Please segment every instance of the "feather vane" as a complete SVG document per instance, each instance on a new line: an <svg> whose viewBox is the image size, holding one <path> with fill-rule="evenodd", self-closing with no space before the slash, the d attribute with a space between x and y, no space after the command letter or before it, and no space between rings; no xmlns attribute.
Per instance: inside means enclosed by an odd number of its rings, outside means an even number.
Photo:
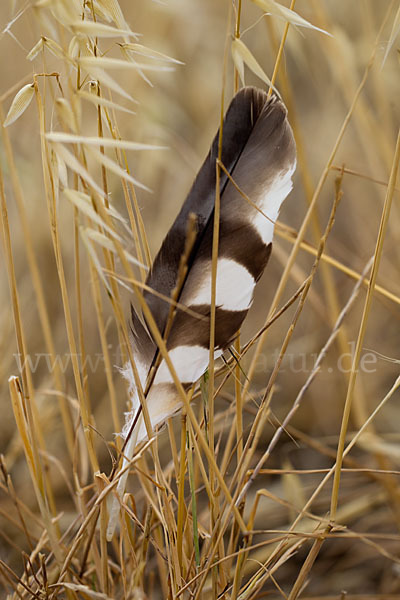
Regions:
<svg viewBox="0 0 400 600"><path fill-rule="evenodd" d="M215 351L217 357L229 346L240 327L252 303L255 285L261 276L270 256L274 226L281 204L292 188L292 177L296 164L295 143L283 103L275 96L267 97L266 92L248 86L242 89L231 102L223 124L222 144L220 188L221 207L218 261L217 266ZM144 296L160 331L164 335L170 314L170 303L166 300L176 288L180 261L184 252L190 216L195 215L195 239L187 259L187 273L176 300L191 311L177 309L166 339L168 352L178 376L184 387L190 387L206 370L209 357L211 298L211 258L219 133L217 132L208 155L199 172L185 202L167 235L156 257L146 282L158 295L145 291ZM165 361L160 361L146 399L153 429L181 407L180 399ZM137 315L133 312L132 341L144 390L147 376L157 360L157 347ZM131 383L132 405L131 422L139 406L129 364L123 372ZM143 422L136 437L138 442L148 437ZM129 417L124 432L131 430Z"/></svg>
<svg viewBox="0 0 400 600"><path fill-rule="evenodd" d="M296 164L295 143L283 103L275 96L251 87L245 87L235 96L228 109L223 123L220 180L220 214L216 290L215 357L220 356L233 340L250 308L256 284L263 273L270 255L274 228L281 204L292 188L292 177ZM144 297L159 330L165 339L169 358L184 389L189 389L207 369L209 358L211 301L211 279L214 209L216 189L216 162L218 157L219 135L218 130L208 154L179 213L169 231L154 261L146 282ZM181 408L181 400L165 360L159 356L158 348L146 326L132 308L132 349L153 430ZM122 434L126 439L122 469L126 467L138 442L148 439L131 365L127 364L122 373L129 382L131 405ZM115 528L119 505L116 498L110 514L107 538L111 539ZM122 498L128 473L127 469L118 482L117 493ZM172 311L170 297L176 304Z"/></svg>

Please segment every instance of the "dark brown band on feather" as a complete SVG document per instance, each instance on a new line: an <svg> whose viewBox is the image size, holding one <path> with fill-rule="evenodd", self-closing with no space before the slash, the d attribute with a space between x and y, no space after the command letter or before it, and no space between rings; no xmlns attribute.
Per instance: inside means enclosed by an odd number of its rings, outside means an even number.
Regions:
<svg viewBox="0 0 400 600"><path fill-rule="evenodd" d="M209 348L210 338L210 305L197 305L193 308L199 314L203 316L207 320L201 320L185 312L178 310L174 320L174 324L167 342L167 346L169 350L180 346L193 345ZM243 321L247 314L248 310L238 311L229 311L216 307L215 347L218 349L224 349L228 347L233 340Z"/></svg>
<svg viewBox="0 0 400 600"><path fill-rule="evenodd" d="M245 221L241 221L230 219L225 219L220 221L219 238L218 258L225 258L233 260L245 267L257 282L263 273L270 256L272 247L272 243L266 245L253 225ZM199 250L197 257L198 260L207 261L211 261L212 249L212 227L208 227L205 235L204 242Z"/></svg>

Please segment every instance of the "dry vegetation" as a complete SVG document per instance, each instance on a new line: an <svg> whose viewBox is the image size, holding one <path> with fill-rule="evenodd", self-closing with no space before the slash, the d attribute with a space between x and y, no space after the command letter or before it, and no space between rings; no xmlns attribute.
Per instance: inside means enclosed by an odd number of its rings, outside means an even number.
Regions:
<svg viewBox="0 0 400 600"><path fill-rule="evenodd" d="M8 117L20 117L2 131L0 314L1 469L0 490L0 596L6 598L220 599L290 598L400 598L400 502L398 378L399 374L400 216L395 178L398 164L399 76L396 42L399 2L387 0L291 0L295 11L333 37L311 29L290 27L276 14L264 17L259 2L208 0L89 0L4 0L1 4L1 117L3 121L18 91L24 88ZM229 354L214 366L215 403L207 397L207 385L195 389L191 413L177 416L134 457L116 531L110 544L105 535L122 443L114 434L122 429L128 394L117 368L127 359L126 339L130 300L136 303L145 272L131 257L146 265L156 252L189 187L219 123L222 93L226 106L240 82L230 53L231 35L236 33L277 87L287 105L298 147L298 166L294 188L282 210L271 260L235 349L242 356L238 367ZM246 83L267 86L247 66ZM237 67L244 49L235 41ZM208 433L213 422L215 448ZM89 140L105 136L109 143Z"/></svg>

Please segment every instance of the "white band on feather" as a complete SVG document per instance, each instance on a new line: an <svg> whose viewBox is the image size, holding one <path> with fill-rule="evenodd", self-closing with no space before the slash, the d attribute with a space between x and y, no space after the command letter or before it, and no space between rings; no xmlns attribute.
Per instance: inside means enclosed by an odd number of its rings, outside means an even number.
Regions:
<svg viewBox="0 0 400 600"><path fill-rule="evenodd" d="M295 165L285 172L281 172L268 189L268 193L258 200L257 204L264 214L264 215L257 211L252 220L252 223L257 230L262 239L266 245L272 242L274 230L274 223L278 217L280 208L283 202L291 190L293 185L291 178L295 169ZM264 216L265 214L269 219Z"/></svg>
<svg viewBox="0 0 400 600"><path fill-rule="evenodd" d="M194 382L203 374L207 367L209 360L209 349L199 346L179 346L169 351L169 355L177 375L181 382ZM156 375L154 383L155 385L163 383L173 383L173 380L165 360L162 360Z"/></svg>
<svg viewBox="0 0 400 600"><path fill-rule="evenodd" d="M240 311L247 310L252 303L255 280L248 270L242 265L232 259L224 258L219 258L217 265L216 294L216 306L227 311ZM184 301L191 306L211 304L211 263L207 263L206 268L202 265L197 265L196 277L200 279L200 284L196 289L194 295Z"/></svg>

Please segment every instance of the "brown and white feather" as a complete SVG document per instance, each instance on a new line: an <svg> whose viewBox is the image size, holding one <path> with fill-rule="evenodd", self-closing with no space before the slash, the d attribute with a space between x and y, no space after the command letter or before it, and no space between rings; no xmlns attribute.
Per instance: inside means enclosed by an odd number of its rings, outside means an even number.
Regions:
<svg viewBox="0 0 400 600"><path fill-rule="evenodd" d="M263 273L271 252L274 227L282 203L291 190L296 161L295 143L283 103L275 96L267 97L266 93L255 88L248 87L242 89L232 100L223 122L222 150L221 161L225 169L221 170L220 187L220 213L216 292L216 316L215 349L217 357L230 345L240 327L252 303L256 284ZM168 352L177 374L183 385L188 386L197 381L207 368L209 356L211 300L211 259L219 132L217 132L209 153L201 168L181 210L169 231L156 257L146 282L158 295L145 291L144 296L160 331L164 335L170 311L170 303L161 297L170 297L177 283L179 265L184 249L190 214L196 216L196 238L187 259L187 273L176 299L191 312L177 309L166 340ZM146 401L153 428L162 423L182 406L166 362L161 360L147 393ZM157 365L158 349L137 316L133 315L133 343L143 387L152 366ZM125 370L125 376L131 381L132 411L124 430L125 434L130 430L130 424L140 405L134 390L133 380L129 366ZM137 436L138 442L147 437L143 422Z"/></svg>
<svg viewBox="0 0 400 600"><path fill-rule="evenodd" d="M255 88L248 87L242 89L233 99L226 114L223 125L220 183L220 214L216 290L215 356L219 356L232 342L252 303L255 286L264 271L270 255L275 223L282 203L292 188L292 177L296 164L295 144L286 109L279 99ZM168 233L154 261L146 283L156 294L145 290L144 297L160 332L166 339L168 353L178 377L186 390L207 370L209 356L211 299L211 275L214 210L216 191L216 162L218 155L219 133L218 131L209 152L179 213ZM159 357L158 347L134 310L132 316L132 349L141 384L146 393L146 403L152 428L156 428L181 408L181 400L164 359ZM128 363L122 372L129 382L131 405L122 434L126 439L122 469L126 467L138 442L148 439L131 367ZM120 504L115 500L110 515L107 538L112 539ZM194 215L196 228L194 240L187 255L187 234ZM170 323L171 304L167 299L172 298L188 310L177 309ZM120 478L117 489L120 498L123 494L128 474L127 469ZM182 255L186 261L186 274L182 282L180 266Z"/></svg>

